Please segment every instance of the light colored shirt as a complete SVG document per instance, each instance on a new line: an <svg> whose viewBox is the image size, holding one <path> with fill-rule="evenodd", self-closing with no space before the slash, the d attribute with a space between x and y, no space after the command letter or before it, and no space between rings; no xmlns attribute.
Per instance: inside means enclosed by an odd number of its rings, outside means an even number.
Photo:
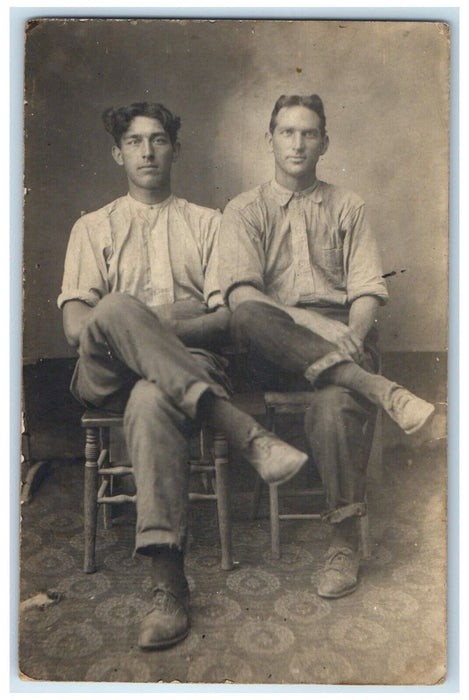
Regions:
<svg viewBox="0 0 469 700"><path fill-rule="evenodd" d="M272 181L236 197L227 205L222 218L219 247L220 266L219 275L225 300L233 288L242 284L252 285L280 303L290 306L299 304L348 308L355 299L368 295L376 296L384 304L389 297L384 279L376 240L366 220L364 202L354 193L320 181L302 192L295 193Z"/></svg>
<svg viewBox="0 0 469 700"><path fill-rule="evenodd" d="M160 204L146 205L127 195L115 200L97 211L82 216L73 227L66 254L62 291L57 301L60 309L66 301L80 300L94 307L102 297L111 292L123 292L135 296L148 306L152 306L186 300L196 300L206 304L211 309L223 304L218 279L218 235L221 216L220 212L190 203L172 195Z"/></svg>

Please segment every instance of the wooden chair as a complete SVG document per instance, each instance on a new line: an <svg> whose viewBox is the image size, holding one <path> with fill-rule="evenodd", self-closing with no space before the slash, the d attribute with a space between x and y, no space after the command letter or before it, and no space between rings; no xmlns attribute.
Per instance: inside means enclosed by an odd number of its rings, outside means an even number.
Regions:
<svg viewBox="0 0 469 700"><path fill-rule="evenodd" d="M111 527L111 509L113 505L136 501L136 495L113 494L113 482L115 477L133 474L132 466L128 465L118 465L111 462L110 455L110 431L114 428L121 428L124 416L102 410L95 409L86 411L80 421L86 432L84 495L84 572L89 573L96 572L96 539L98 508L102 505L105 529ZM190 492L189 501L216 500L221 548L221 569L230 570L234 568L232 551L230 511L228 484L228 448L225 436L221 433L214 433L211 460L203 453L201 459L190 461L191 474L199 474L210 479L214 486L213 493L203 492Z"/></svg>
<svg viewBox="0 0 469 700"><path fill-rule="evenodd" d="M264 396L267 418L267 428L275 433L277 415L283 415L303 414L310 404L313 392L266 392ZM271 540L272 557L280 558L281 551L280 544L280 522L286 520L319 520L322 516L321 512L301 513L290 512L286 513L279 513L279 486L269 484L269 497ZM359 532L362 557L366 559L370 557L371 549L369 535L369 524L367 508L365 503L365 508L359 519ZM282 496L289 497L307 497L324 496L325 492L322 486L313 487L304 489L293 489L287 483L281 490ZM365 444L370 445L370 450L365 459L369 462L374 440L375 430L377 423L377 411L374 411L365 426L364 435ZM257 517L263 483L258 477L255 484L255 488L253 497L252 518ZM378 424L380 428L380 419Z"/></svg>

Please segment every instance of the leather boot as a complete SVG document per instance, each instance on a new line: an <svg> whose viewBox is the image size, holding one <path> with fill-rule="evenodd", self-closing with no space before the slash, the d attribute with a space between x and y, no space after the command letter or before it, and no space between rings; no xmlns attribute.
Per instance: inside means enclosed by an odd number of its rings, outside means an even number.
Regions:
<svg viewBox="0 0 469 700"><path fill-rule="evenodd" d="M184 565L183 552L173 547L150 547L147 551L152 557L151 563L153 586L153 606L149 613L145 616L141 624L138 642L139 647L143 649L163 649L171 646L181 641L187 636L190 627L189 606L189 588L184 572Z"/></svg>

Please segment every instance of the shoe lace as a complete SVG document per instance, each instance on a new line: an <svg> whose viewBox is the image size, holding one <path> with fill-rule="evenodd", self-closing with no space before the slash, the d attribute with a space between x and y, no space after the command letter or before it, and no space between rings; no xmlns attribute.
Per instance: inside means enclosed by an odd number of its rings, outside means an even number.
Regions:
<svg viewBox="0 0 469 700"><path fill-rule="evenodd" d="M165 586L156 585L153 589L153 606L162 612L171 613L176 612L181 607L186 608L186 604L183 595L179 596ZM188 597L188 593L184 595Z"/></svg>
<svg viewBox="0 0 469 700"><path fill-rule="evenodd" d="M333 569L340 570L340 564L344 562L348 562L354 555L354 551L346 547L341 548L337 548L330 552L327 556L326 561L326 565L328 569Z"/></svg>

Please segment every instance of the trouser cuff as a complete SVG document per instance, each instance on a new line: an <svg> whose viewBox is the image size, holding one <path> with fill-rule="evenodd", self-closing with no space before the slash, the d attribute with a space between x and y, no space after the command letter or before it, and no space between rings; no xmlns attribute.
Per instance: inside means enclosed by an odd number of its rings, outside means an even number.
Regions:
<svg viewBox="0 0 469 700"><path fill-rule="evenodd" d="M367 504L362 502L363 503L356 503L350 504L329 510L322 514L321 518L322 520L331 524L337 524L350 517L360 517L366 515L367 511Z"/></svg>
<svg viewBox="0 0 469 700"><path fill-rule="evenodd" d="M197 410L199 401L207 392L219 398L230 400L230 397L227 391L222 387L216 384L210 384L203 381L197 381L188 388L183 398L183 409L191 419L195 419L197 415Z"/></svg>
<svg viewBox="0 0 469 700"><path fill-rule="evenodd" d="M305 371L304 375L313 387L320 375L326 370L333 366L346 361L352 361L351 357L337 350L335 350L328 353L312 364Z"/></svg>
<svg viewBox="0 0 469 700"><path fill-rule="evenodd" d="M137 534L133 555L140 554L150 556L153 554L153 550L157 548L167 547L173 549L183 552L186 544L186 533L179 535L163 530L152 530Z"/></svg>

